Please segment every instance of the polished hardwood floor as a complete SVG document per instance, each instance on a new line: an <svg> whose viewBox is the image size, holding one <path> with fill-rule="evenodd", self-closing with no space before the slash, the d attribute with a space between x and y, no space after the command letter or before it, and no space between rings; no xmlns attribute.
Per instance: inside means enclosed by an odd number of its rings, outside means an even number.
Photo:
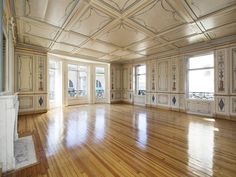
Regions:
<svg viewBox="0 0 236 177"><path fill-rule="evenodd" d="M105 176L109 177L116 176L131 177L136 176L143 177L164 176L179 177L189 176L201 176L236 177L236 122L230 121L190 115L182 113L123 104L115 104L111 105L107 104L83 105L51 110L47 113L43 114L23 116L19 116L19 132L36 132L42 144L47 159L48 171L40 174L41 176L60 177L101 177Z"/></svg>

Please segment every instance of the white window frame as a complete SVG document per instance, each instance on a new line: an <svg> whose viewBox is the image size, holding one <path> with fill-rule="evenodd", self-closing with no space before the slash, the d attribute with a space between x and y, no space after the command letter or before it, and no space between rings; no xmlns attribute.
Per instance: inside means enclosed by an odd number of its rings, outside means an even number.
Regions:
<svg viewBox="0 0 236 177"><path fill-rule="evenodd" d="M141 96L146 95L146 86L147 78L146 77L147 71L144 71L146 72L142 74L138 74L138 67L143 66L145 66L146 69L146 65L144 64L138 64L140 65L136 65L134 68L134 76L135 84L134 82L135 86L134 84L135 88L135 91L136 95L140 95ZM137 79L139 75L144 75L145 77L145 90L144 90L140 92L138 89L138 79Z"/></svg>
<svg viewBox="0 0 236 177"><path fill-rule="evenodd" d="M67 63L67 91L66 93L68 98L71 99L86 98L89 96L89 87L88 89L89 85L89 66L85 64L81 63ZM87 75L87 85L86 83L87 87L86 92L87 94L83 96L79 96L77 92L75 97L73 97L69 96L68 93L68 89L69 75L68 77L69 73L68 75L69 71L69 65L76 65L78 69L79 65L80 66L86 67L87 69L87 73L86 71ZM77 91L78 89L78 85L79 87L78 83L79 84L77 80ZM77 70L77 73L78 74L80 74L79 73L79 70ZM77 78L78 79L78 76L77 74L77 76Z"/></svg>
<svg viewBox="0 0 236 177"><path fill-rule="evenodd" d="M186 91L186 95L188 99L197 100L203 100L214 101L214 97L215 89L212 93L208 92L190 92L193 94L190 94L189 89L189 71L205 70L209 69L213 69L213 74L215 74L215 66L214 68L215 63L214 61L215 59L214 52L206 52L208 53L197 54L199 55L194 55L187 57L187 63L186 72L187 80L186 84L187 82ZM211 67L205 67L199 68L189 69L190 65L189 67L189 59L194 57L198 57L208 55L209 55L212 54L213 56L213 66ZM215 82L215 79L214 78L213 83ZM215 83L213 86L213 89L214 87ZM213 76L215 77L215 75ZM195 99L194 97L195 95Z"/></svg>

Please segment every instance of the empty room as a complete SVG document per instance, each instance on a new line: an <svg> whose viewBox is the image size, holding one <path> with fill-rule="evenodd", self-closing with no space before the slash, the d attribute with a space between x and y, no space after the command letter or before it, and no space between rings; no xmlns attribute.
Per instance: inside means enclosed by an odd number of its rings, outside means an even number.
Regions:
<svg viewBox="0 0 236 177"><path fill-rule="evenodd" d="M0 177L163 177L236 177L236 0L38 0L0 0L0 168Z"/></svg>

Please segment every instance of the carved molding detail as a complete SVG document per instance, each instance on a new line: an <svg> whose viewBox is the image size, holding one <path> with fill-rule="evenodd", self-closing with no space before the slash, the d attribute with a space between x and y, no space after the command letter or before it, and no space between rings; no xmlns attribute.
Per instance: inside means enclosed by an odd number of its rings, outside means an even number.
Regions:
<svg viewBox="0 0 236 177"><path fill-rule="evenodd" d="M92 35L104 27L114 19L110 16L109 16L102 12L91 6L91 8L90 6L86 12L81 16L77 22L72 28L71 30L74 31L79 32L85 35L90 36ZM86 32L82 29L84 26L89 27L89 31ZM86 24L91 20L93 20L93 23L91 24ZM95 20L93 19L98 18Z"/></svg>
<svg viewBox="0 0 236 177"><path fill-rule="evenodd" d="M226 58L226 50L223 49L221 50L216 51L216 82L217 80L216 85L216 92L219 93L226 93L227 91L227 84L226 77L227 79L226 72L227 67Z"/></svg>
<svg viewBox="0 0 236 177"><path fill-rule="evenodd" d="M139 13L134 14L130 19L149 30L155 33L157 33L161 31L162 29L160 31L159 27L155 26L155 24L152 24L146 20L149 20L145 17L153 17L151 16L155 13L153 12L159 12L160 10L165 13L166 16L171 16L172 18L173 23L182 24L184 21L177 13L166 1L167 0L157 0L155 1L154 1L146 7L138 12ZM162 22L165 23L165 21ZM170 20L169 18L168 20Z"/></svg>
<svg viewBox="0 0 236 177"><path fill-rule="evenodd" d="M233 49L232 50L232 93L236 93L236 48L235 48Z"/></svg>
<svg viewBox="0 0 236 177"><path fill-rule="evenodd" d="M120 1L112 0L101 0L101 2L102 2L111 8L119 12L120 14L127 10L135 4L136 4L141 0L118 0Z"/></svg>

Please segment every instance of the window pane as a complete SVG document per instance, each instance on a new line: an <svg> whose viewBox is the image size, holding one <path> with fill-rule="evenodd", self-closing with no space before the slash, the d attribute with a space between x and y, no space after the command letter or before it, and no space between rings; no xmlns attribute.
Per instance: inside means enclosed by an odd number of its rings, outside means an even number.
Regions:
<svg viewBox="0 0 236 177"><path fill-rule="evenodd" d="M137 74L145 74L146 72L146 66L144 65L142 66L138 66L137 69Z"/></svg>
<svg viewBox="0 0 236 177"><path fill-rule="evenodd" d="M79 82L78 89L78 96L86 96L87 94L87 72L84 68L84 71L79 71L79 79L78 84Z"/></svg>
<svg viewBox="0 0 236 177"><path fill-rule="evenodd" d="M136 87L137 93L139 95L145 95L146 85L146 66L144 65L140 66L137 66L136 69L136 85L137 83Z"/></svg>
<svg viewBox="0 0 236 177"><path fill-rule="evenodd" d="M200 56L189 58L189 69L203 68L208 67L214 67L214 55L212 54L207 55Z"/></svg>
<svg viewBox="0 0 236 177"><path fill-rule="evenodd" d="M49 84L50 82L49 87L49 99L50 101L55 99L55 84L56 86L55 77L55 69L53 69L49 68Z"/></svg>
<svg viewBox="0 0 236 177"><path fill-rule="evenodd" d="M105 98L105 68L101 67L96 67L96 89L95 87L96 91L96 98Z"/></svg>
<svg viewBox="0 0 236 177"><path fill-rule="evenodd" d="M77 76L78 74L77 67L78 69L77 65L68 65L68 96L71 97L76 97L77 89L77 84L78 86L77 80Z"/></svg>
<svg viewBox="0 0 236 177"><path fill-rule="evenodd" d="M214 93L214 69L205 69L203 70L195 70L189 71L189 92L209 92Z"/></svg>
<svg viewBox="0 0 236 177"><path fill-rule="evenodd" d="M146 88L146 75L139 75L138 77L137 75L138 88L136 89L141 90L145 90Z"/></svg>

